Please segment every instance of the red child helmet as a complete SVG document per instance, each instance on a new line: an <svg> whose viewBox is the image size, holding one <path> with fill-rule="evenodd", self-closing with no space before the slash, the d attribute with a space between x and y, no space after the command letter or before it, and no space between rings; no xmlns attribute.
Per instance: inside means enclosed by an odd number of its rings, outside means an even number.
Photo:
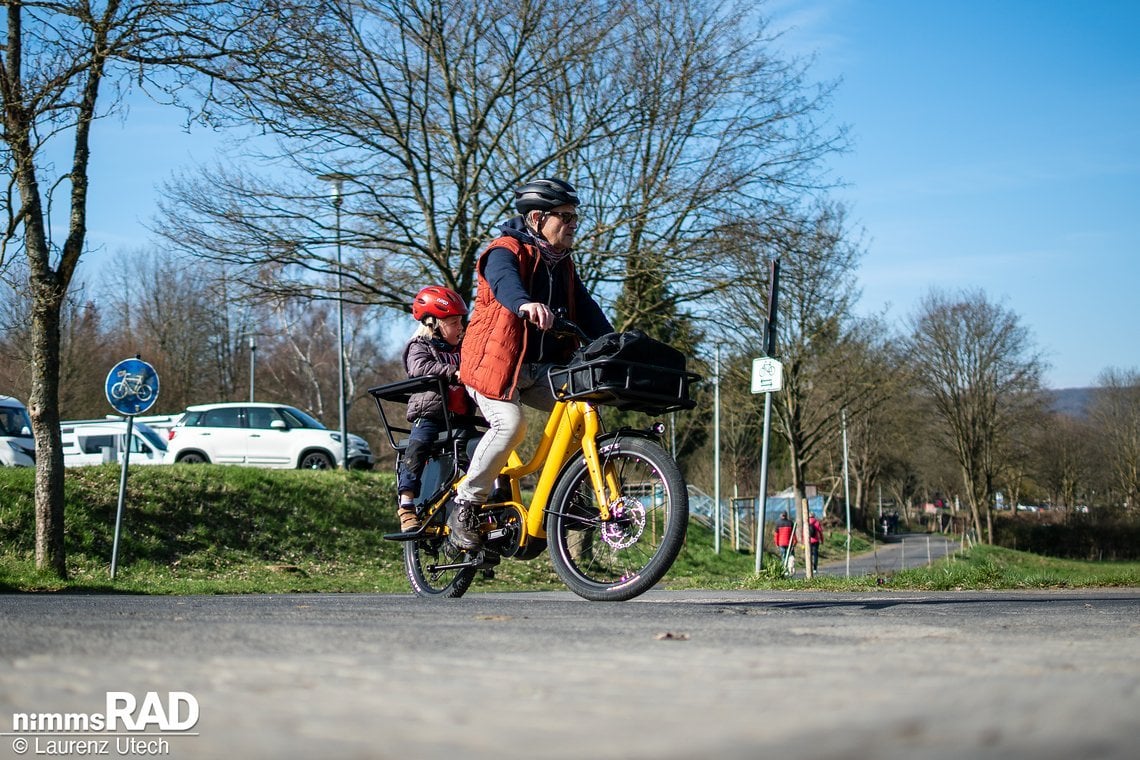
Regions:
<svg viewBox="0 0 1140 760"><path fill-rule="evenodd" d="M432 285L423 288L415 297L412 304L412 314L414 319L421 322L427 315L442 319L451 316L466 316L468 312L467 306L459 294L447 287Z"/></svg>

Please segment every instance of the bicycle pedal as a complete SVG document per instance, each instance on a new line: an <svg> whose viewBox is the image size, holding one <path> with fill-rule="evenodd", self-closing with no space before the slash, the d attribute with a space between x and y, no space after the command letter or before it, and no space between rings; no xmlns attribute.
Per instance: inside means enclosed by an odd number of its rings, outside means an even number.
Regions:
<svg viewBox="0 0 1140 760"><path fill-rule="evenodd" d="M493 568L501 563L501 555L491 550L482 549L473 559L477 567L483 571L485 578L488 571L493 575Z"/></svg>

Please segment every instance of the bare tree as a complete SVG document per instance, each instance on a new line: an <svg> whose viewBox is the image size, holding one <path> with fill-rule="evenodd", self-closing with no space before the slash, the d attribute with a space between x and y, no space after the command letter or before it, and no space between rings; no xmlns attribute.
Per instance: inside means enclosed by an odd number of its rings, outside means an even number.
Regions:
<svg viewBox="0 0 1140 760"><path fill-rule="evenodd" d="M5 394L12 394L24 399L29 398L32 385L30 348L31 344L31 296L26 287L20 287L27 279L27 272L23 262L9 263L4 274L5 288L0 294L0 379Z"/></svg>
<svg viewBox="0 0 1140 760"><path fill-rule="evenodd" d="M889 492L893 484L900 508L906 510L908 489L914 485L913 472L907 464L915 435L914 380L902 355L901 346L887 331L886 326L877 318L853 322L851 341L845 346L841 375L835 379L840 385L841 393L836 397L843 407L830 412L846 418L848 449L848 467L853 510L863 515L876 485L887 485ZM839 478L841 473L833 471L833 477Z"/></svg>
<svg viewBox="0 0 1140 760"><path fill-rule="evenodd" d="M161 400L164 410L173 413L193 404L245 399L256 371L256 399L298 405L325 421L337 415L335 389L338 376L335 327L329 303L308 304L298 299L266 300L235 282L225 265L177 257L165 251L135 251L120 257L103 284L104 302L108 304L107 330L117 337L123 355L141 354L154 365L163 381ZM346 335L346 404L351 424L375 428L370 409L353 416L353 402L367 397L366 390L387 374L390 363L383 344L389 325L369 317L367 307L349 306ZM251 337L256 347L256 361L250 347Z"/></svg>
<svg viewBox="0 0 1140 760"><path fill-rule="evenodd" d="M601 65L616 73L629 106L622 116L623 131L586 147L574 157L590 180L589 214L599 222L581 246L586 272L600 282L621 284L617 300L618 329L649 326L660 339L685 344L684 311L733 279L732 256L740 242L734 231L735 223L774 218L783 211L782 202L797 203L806 190L822 186L820 159L843 146L842 129L829 134L815 122L830 93L830 87L808 85L805 64L776 57L762 17L750 6L664 0L642 3L621 28L621 44L601 51ZM567 105L578 94L567 92Z"/></svg>
<svg viewBox="0 0 1140 760"><path fill-rule="evenodd" d="M562 156L599 137L608 126L613 104L600 91L576 113L571 129L544 119L552 89L573 86L585 91L583 66L609 28L609 13L620 19L623 9L617 2L586 3L560 14L559 24L550 24L544 3L502 1L471 4L429 0L395 3L367 0L358 3L322 2L308 25L296 27L290 51L247 72L259 84L244 88L231 101L233 118L252 121L280 140L278 161L285 166L272 178L239 169L215 169L171 185L162 232L194 254L239 265L250 286L274 294L334 299L329 280L319 277L337 267L331 242L337 237L319 176L334 174L344 176L343 273L348 300L404 308L418 287L435 281L469 294L473 288L475 255L493 223L503 218L513 199L510 190L541 168L556 169Z"/></svg>
<svg viewBox="0 0 1140 760"><path fill-rule="evenodd" d="M124 89L137 85L175 98L186 77L235 73L231 63L240 57L254 57L277 36L274 30L284 16L285 2L198 0L183 3L87 2L80 0L45 2L31 1L5 3L6 37L0 56L0 94L4 123L0 160L10 181L0 201L6 223L0 233L0 269L14 256L26 258L32 303L31 350L33 373L29 407L36 443L36 565L65 578L63 467L59 425L60 339L61 313L85 244L88 174L93 130L99 118L113 112ZM67 229L59 241L47 221L54 200L62 199L67 209ZM70 144L70 163L57 172L46 157L49 144Z"/></svg>
<svg viewBox="0 0 1140 760"><path fill-rule="evenodd" d="M60 404L61 416L71 419L101 417L108 411L104 381L107 374L98 372L101 365L111 353L111 344L103 324L103 312L93 300L85 299L80 303L70 296L65 302L61 323L61 373Z"/></svg>
<svg viewBox="0 0 1140 760"><path fill-rule="evenodd" d="M246 367L237 361L244 356L243 346L258 317L255 304L227 277L223 268L203 266L202 262L181 259L163 250L138 250L121 253L106 273L101 289L107 309L106 326L117 335L123 355L139 355L154 366L163 382L159 402L167 413L180 411L190 404L234 399L245 386L238 372Z"/></svg>
<svg viewBox="0 0 1140 760"><path fill-rule="evenodd" d="M77 281L68 294L60 312L60 412L63 417L72 418L100 416L107 410L103 376L94 371L111 352L102 310L89 289ZM32 387L31 325L32 299L26 288L16 284L12 289L0 291L0 388L21 398L29 398ZM15 283L26 282L27 274L21 262L10 267L9 274Z"/></svg>
<svg viewBox="0 0 1140 760"><path fill-rule="evenodd" d="M1070 509L1078 505L1079 501L1089 491L1094 446L1097 436L1088 420L1067 415L1054 413L1050 415L1038 429L1031 442L1031 455L1030 464L1038 482L1046 489L1053 504ZM1017 502L1014 494L1013 505Z"/></svg>
<svg viewBox="0 0 1140 760"><path fill-rule="evenodd" d="M1094 400L1091 415L1101 438L1102 460L1110 464L1111 480L1124 508L1134 511L1140 503L1140 372L1134 369L1129 370L1110 368L1103 371L1098 380L1099 388Z"/></svg>
<svg viewBox="0 0 1140 760"><path fill-rule="evenodd" d="M587 0L572 7L522 0L469 4L435 0L332 3L298 37L293 56L258 71L259 89L244 88L232 107L280 139L278 171L271 178L240 168L212 168L171 185L160 231L192 253L235 263L253 288L320 298L335 297L321 274L334 269L334 230L316 178L333 172L345 175L343 268L349 300L403 308L424 283L437 282L471 293L476 256L494 225L512 214L513 188L539 174L571 178L585 197L576 257L585 281L621 302L620 325L651 323L664 313L685 317L681 306L724 284L725 219L755 216L761 206L820 184L818 159L839 147L841 132L828 133L814 122L830 90L807 88L803 65L774 57L754 8L697 0Z"/></svg>
<svg viewBox="0 0 1140 760"><path fill-rule="evenodd" d="M279 299L273 303L270 338L263 364L263 374L269 374L268 392L284 395L282 401L299 405L312 412L319 419L326 420L336 417L337 345L330 305L322 303L307 304L295 299ZM356 325L345 332L346 356L350 359L346 366L345 391L349 421L359 425L374 421L372 403L366 392L369 387L403 376L402 361L385 357L382 343L387 334L384 325L365 317L373 308L356 305L347 308L346 325ZM366 400L363 412L353 416L354 401Z"/></svg>
<svg viewBox="0 0 1140 760"><path fill-rule="evenodd" d="M917 379L932 403L939 425L932 427L958 463L975 530L992 542L992 500L994 481L1008 455L1008 436L1030 417L1039 413L1041 382L1044 363L1016 315L989 301L983 292L964 292L955 298L933 290L923 300L912 322L912 332L908 340L908 355L917 372ZM986 529L983 535L982 516L986 518Z"/></svg>

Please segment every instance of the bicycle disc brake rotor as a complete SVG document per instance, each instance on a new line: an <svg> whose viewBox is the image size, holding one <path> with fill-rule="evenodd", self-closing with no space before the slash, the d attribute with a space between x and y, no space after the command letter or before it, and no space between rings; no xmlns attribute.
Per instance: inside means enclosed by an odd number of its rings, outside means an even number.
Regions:
<svg viewBox="0 0 1140 760"><path fill-rule="evenodd" d="M610 520L604 523L601 528L601 536L603 541L612 548L619 549L627 548L637 542L644 531L646 523L646 513L645 506L635 498L629 497L621 497L618 502L610 506Z"/></svg>

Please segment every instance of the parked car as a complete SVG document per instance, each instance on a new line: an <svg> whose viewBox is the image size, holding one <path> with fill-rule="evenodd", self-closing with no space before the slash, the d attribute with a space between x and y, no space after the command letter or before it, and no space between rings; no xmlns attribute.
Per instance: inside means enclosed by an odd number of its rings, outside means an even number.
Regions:
<svg viewBox="0 0 1140 760"><path fill-rule="evenodd" d="M35 445L31 429L31 422L24 404L12 396L0 395L0 466L34 466Z"/></svg>
<svg viewBox="0 0 1140 760"><path fill-rule="evenodd" d="M102 464L109 462L121 463L127 448L126 438L128 423L121 418L68 421L60 423L65 467ZM130 464L164 464L167 447L165 438L145 423L135 420L131 426Z"/></svg>
<svg viewBox="0 0 1140 760"><path fill-rule="evenodd" d="M204 463L235 464L279 468L325 469L343 466L343 448L340 432L330 430L310 415L292 406L261 402L234 402L190 406L168 433L166 463ZM348 434L348 467L352 469L371 469L374 459L368 443L360 436Z"/></svg>

